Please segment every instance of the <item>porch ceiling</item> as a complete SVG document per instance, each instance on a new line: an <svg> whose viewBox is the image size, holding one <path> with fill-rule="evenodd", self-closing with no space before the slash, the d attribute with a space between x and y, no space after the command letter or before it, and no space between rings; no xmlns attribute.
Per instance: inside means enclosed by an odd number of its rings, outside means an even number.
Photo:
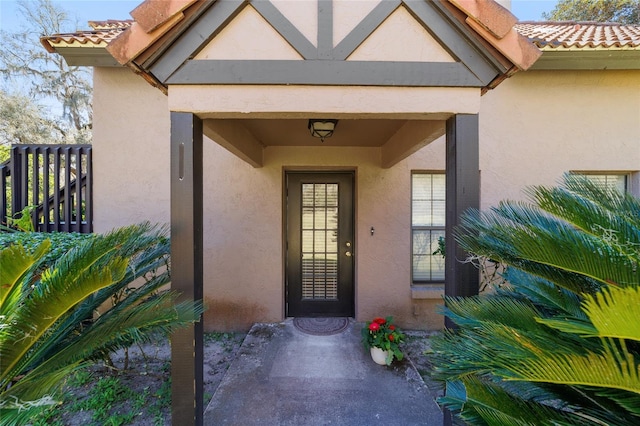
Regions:
<svg viewBox="0 0 640 426"><path fill-rule="evenodd" d="M237 156L255 167L261 167L263 163L263 152L266 147L275 146L291 147L296 146L361 147L377 148L380 152L380 167L389 168L445 134L446 117L429 120L381 119L340 119L332 137L322 140L311 136L308 127L308 118L274 119L203 119L203 133Z"/></svg>
<svg viewBox="0 0 640 426"><path fill-rule="evenodd" d="M308 129L308 119L249 119L245 120L229 120L238 125L244 125L255 138L260 141L263 146L318 146L321 142L318 138L312 137ZM407 120L376 120L370 119L350 120L340 120L332 137L326 139L322 144L326 146L379 147L383 145L405 124Z"/></svg>

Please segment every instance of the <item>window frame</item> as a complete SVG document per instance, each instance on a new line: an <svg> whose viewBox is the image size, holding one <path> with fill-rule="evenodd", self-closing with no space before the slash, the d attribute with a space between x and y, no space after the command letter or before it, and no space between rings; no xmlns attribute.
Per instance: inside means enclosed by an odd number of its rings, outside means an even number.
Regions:
<svg viewBox="0 0 640 426"><path fill-rule="evenodd" d="M444 232L446 228L446 170L412 170L410 177L410 259L411 283L415 286L420 286L443 285L445 282L445 275L443 270L443 278L425 280L423 279L416 279L415 275L414 260L415 256L414 235L414 231L440 231ZM414 211L414 175L440 175L445 177L445 223L442 225L433 226L421 225L414 225L413 219ZM430 199L433 201L433 192L432 190Z"/></svg>
<svg viewBox="0 0 640 426"><path fill-rule="evenodd" d="M622 171L606 171L592 170L586 171L582 170L570 171L571 174L585 176L599 176L603 177L612 176L620 176L624 177L624 193L631 193L631 173Z"/></svg>

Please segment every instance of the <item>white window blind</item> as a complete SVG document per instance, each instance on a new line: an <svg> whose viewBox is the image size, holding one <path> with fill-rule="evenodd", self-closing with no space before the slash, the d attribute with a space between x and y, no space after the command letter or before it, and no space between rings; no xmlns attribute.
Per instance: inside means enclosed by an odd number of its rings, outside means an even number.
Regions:
<svg viewBox="0 0 640 426"><path fill-rule="evenodd" d="M413 282L417 283L444 282L444 258L439 254L433 254L438 248L438 242L440 238L444 239L445 231L445 173L412 173L412 276Z"/></svg>

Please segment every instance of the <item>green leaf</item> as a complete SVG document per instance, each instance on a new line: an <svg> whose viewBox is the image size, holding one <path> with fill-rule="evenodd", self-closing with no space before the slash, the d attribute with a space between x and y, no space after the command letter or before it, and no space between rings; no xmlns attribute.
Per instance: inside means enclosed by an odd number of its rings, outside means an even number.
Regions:
<svg viewBox="0 0 640 426"><path fill-rule="evenodd" d="M589 295L585 298L584 305L584 309L593 325L597 331L597 335L601 337L609 337L629 339L640 341L640 287L631 287L623 288L609 287L594 295Z"/></svg>
<svg viewBox="0 0 640 426"><path fill-rule="evenodd" d="M2 271L0 277L0 314L7 315L9 310L13 308L20 298L21 292L20 280L35 263L46 254L50 247L50 242L45 240L36 249L33 253L29 253L20 245L12 245L7 248L0 250L0 271Z"/></svg>

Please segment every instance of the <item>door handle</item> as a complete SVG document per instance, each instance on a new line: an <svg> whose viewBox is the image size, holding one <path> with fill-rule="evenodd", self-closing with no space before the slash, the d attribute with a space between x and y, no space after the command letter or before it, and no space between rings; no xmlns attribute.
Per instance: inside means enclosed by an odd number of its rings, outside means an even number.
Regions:
<svg viewBox="0 0 640 426"><path fill-rule="evenodd" d="M345 254L347 257L351 257L352 255L353 254L349 251L346 251Z"/></svg>

